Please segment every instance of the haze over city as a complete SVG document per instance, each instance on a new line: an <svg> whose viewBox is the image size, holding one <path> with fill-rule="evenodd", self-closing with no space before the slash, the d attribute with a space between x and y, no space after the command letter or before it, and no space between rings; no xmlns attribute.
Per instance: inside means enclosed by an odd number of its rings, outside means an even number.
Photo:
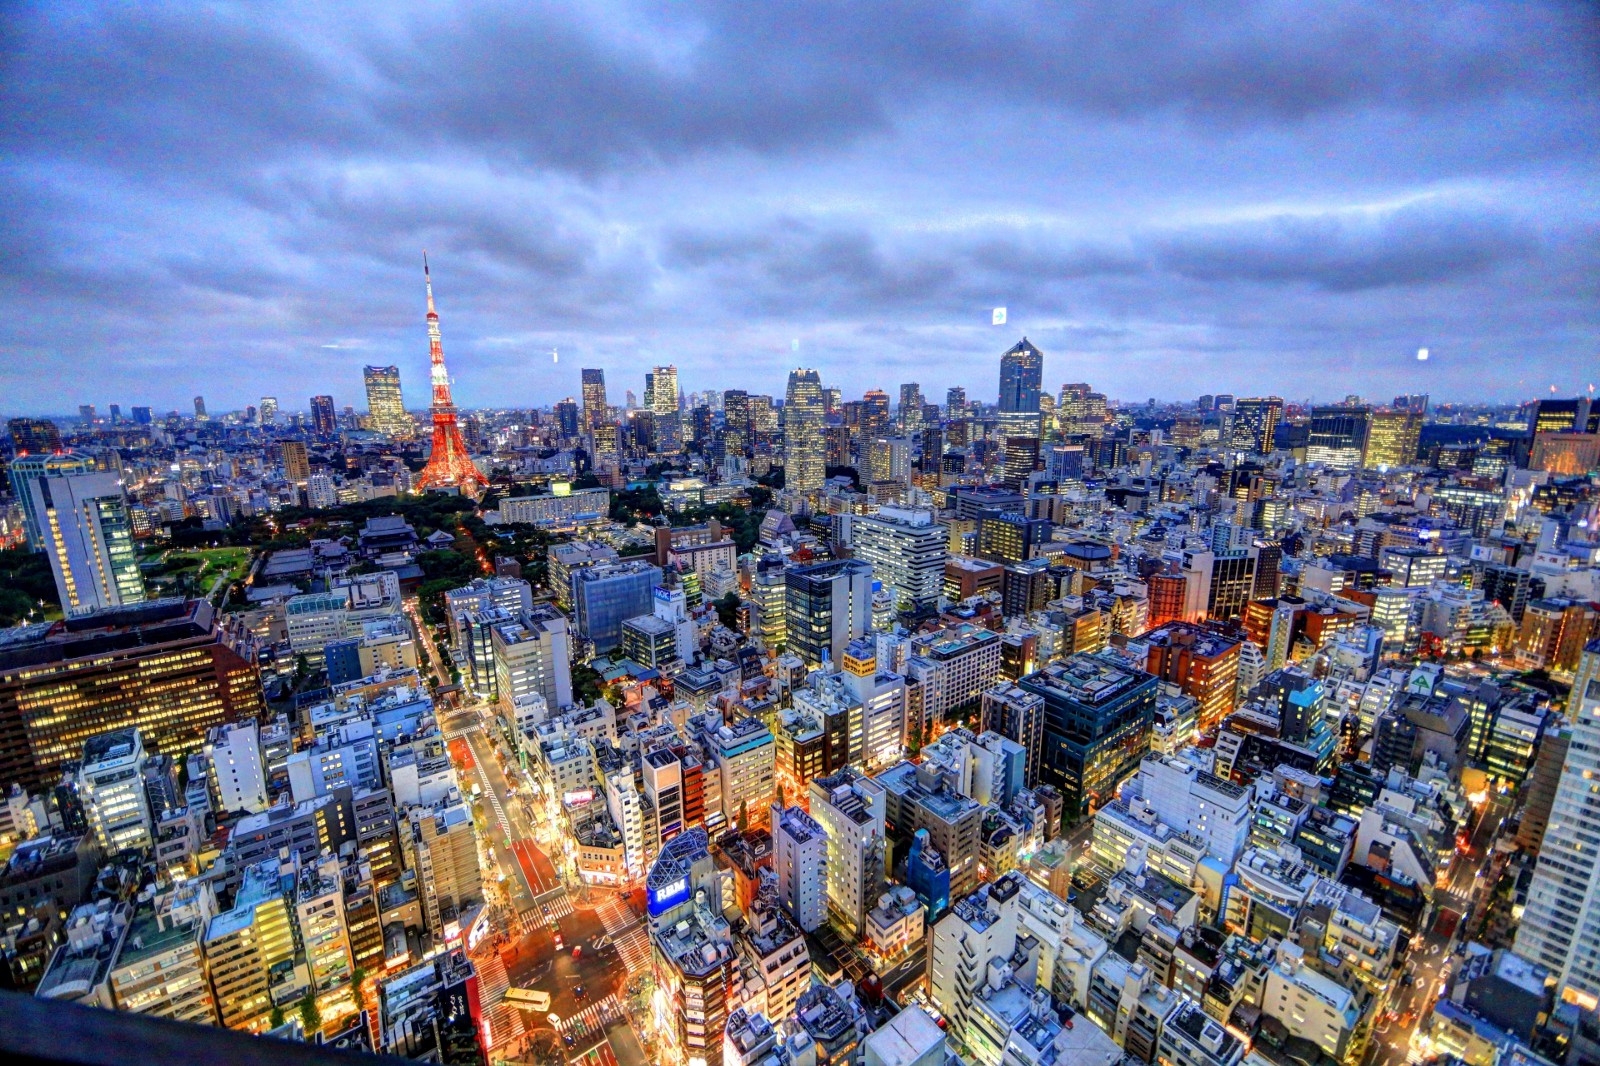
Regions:
<svg viewBox="0 0 1600 1066"><path fill-rule="evenodd" d="M1090 380L1114 399L1179 398L1221 388L1328 400L1353 392L1510 400L1586 387L1600 343L1596 186L1600 101L1594 9L1579 3L1385 4L1152 4L869 5L623 4L525 10L474 5L25 6L10 12L0 89L0 215L7 237L5 405L11 412L60 413L113 395L171 410L203 390L221 411L273 394L354 393L362 363L396 363L414 381L428 358L417 331L421 250L433 254L460 404L548 403L572 393L579 365L635 378L652 364L678 364L686 390L744 385L776 392L797 360L853 394L916 377L932 395L953 384L988 393L993 360L1023 334L1045 351L1050 381ZM1009 308L1008 327L989 326L993 306Z"/></svg>

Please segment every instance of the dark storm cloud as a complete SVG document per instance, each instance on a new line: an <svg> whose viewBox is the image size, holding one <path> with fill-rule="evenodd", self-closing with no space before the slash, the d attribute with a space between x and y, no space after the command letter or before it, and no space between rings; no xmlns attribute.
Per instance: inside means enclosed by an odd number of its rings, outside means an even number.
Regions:
<svg viewBox="0 0 1600 1066"><path fill-rule="evenodd" d="M606 362L626 387L649 361L677 361L686 388L728 385L730 347L753 388L776 389L799 336L806 355L852 391L905 367L986 393L1003 336L981 324L998 304L1048 352L1047 372L1116 389L1204 391L1217 365L1283 391L1327 388L1326 375L1305 369L1326 356L1387 386L1391 352L1437 337L1441 386L1515 392L1487 370L1507 350L1551 377L1591 357L1595 347L1597 22L1587 4L1119 3L908 4L440 5L34 6L10 13L0 54L0 220L11 262L5 300L14 351L1 384L19 406L65 409L88 399L176 403L217 365L244 365L254 376L213 406L269 392L353 391L360 360L398 360L409 382L421 376L419 249L434 251L446 336L465 402L546 401L573 388L539 361L550 348Z"/></svg>

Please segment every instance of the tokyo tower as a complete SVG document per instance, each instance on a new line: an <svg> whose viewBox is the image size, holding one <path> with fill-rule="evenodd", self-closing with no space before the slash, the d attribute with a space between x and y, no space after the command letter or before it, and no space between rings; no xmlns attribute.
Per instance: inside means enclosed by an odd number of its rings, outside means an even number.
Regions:
<svg viewBox="0 0 1600 1066"><path fill-rule="evenodd" d="M427 294L427 322L430 345L433 429L431 454L426 465L414 484L418 490L453 487L471 495L488 481L471 461L459 429L450 390L450 380L444 364L439 318L435 308L427 259L424 252L424 269Z"/></svg>

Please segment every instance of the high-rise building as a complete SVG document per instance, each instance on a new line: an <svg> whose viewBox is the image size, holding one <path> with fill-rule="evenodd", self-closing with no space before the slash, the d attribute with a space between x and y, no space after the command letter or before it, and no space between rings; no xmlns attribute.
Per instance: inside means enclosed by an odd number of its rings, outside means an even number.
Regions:
<svg viewBox="0 0 1600 1066"><path fill-rule="evenodd" d="M647 402L654 415L655 428L659 451L675 451L681 439L679 422L680 400L677 368L672 365L655 367L651 376L651 386Z"/></svg>
<svg viewBox="0 0 1600 1066"><path fill-rule="evenodd" d="M898 416L901 432L910 435L920 431L923 423L923 399L920 384L914 382L900 384Z"/></svg>
<svg viewBox="0 0 1600 1066"><path fill-rule="evenodd" d="M786 393L784 411L785 488L794 492L809 495L820 491L825 479L824 403L820 375L813 369L798 368L790 371Z"/></svg>
<svg viewBox="0 0 1600 1066"><path fill-rule="evenodd" d="M772 813L773 869L777 876L779 902L800 929L811 933L823 924L827 915L826 871L828 852L828 836L820 823L801 807L795 806L781 809L774 805Z"/></svg>
<svg viewBox="0 0 1600 1066"><path fill-rule="evenodd" d="M1018 681L1018 687L1043 697L1045 709L1041 779L1063 793L1066 814L1074 818L1089 814L1113 797L1118 783L1136 768L1148 750L1159 681L1108 650L1092 654L1076 653Z"/></svg>
<svg viewBox="0 0 1600 1066"><path fill-rule="evenodd" d="M786 592L785 646L810 666L833 665L841 662L846 645L871 630L872 567L863 560L836 560L792 568L785 572Z"/></svg>
<svg viewBox="0 0 1600 1066"><path fill-rule="evenodd" d="M1002 475L998 481L1014 491L1021 491L1039 465L1040 443L1039 437L1008 435L1004 438Z"/></svg>
<svg viewBox="0 0 1600 1066"><path fill-rule="evenodd" d="M452 396L450 378L444 362L439 316L436 310L427 260L424 254L425 283L427 302L426 319L430 353L431 417L432 424L431 443L428 462L416 478L415 487L420 491L431 489L452 488L471 494L487 485L487 479L472 461L458 422Z"/></svg>
<svg viewBox="0 0 1600 1066"><path fill-rule="evenodd" d="M373 430L391 437L403 439L410 438L414 433L414 425L405 410L398 366L364 366L363 374L371 426Z"/></svg>
<svg viewBox="0 0 1600 1066"><path fill-rule="evenodd" d="M581 370L581 392L583 420L586 427L591 431L609 420L609 415L603 369L587 368Z"/></svg>
<svg viewBox="0 0 1600 1066"><path fill-rule="evenodd" d="M968 405L965 387L956 386L947 389L946 406L946 417L953 420L963 418L968 414Z"/></svg>
<svg viewBox="0 0 1600 1066"><path fill-rule="evenodd" d="M246 869L232 908L212 918L207 930L204 950L210 973L215 1001L222 1024L230 1028L263 1028L271 1013L271 985L279 968L291 968L296 964L297 948L293 918L280 878L276 858L262 861Z"/></svg>
<svg viewBox="0 0 1600 1066"><path fill-rule="evenodd" d="M1306 454L1306 463L1325 466L1342 471L1355 471L1362 466L1371 420L1371 409L1365 405L1338 405L1314 407L1311 416Z"/></svg>
<svg viewBox="0 0 1600 1066"><path fill-rule="evenodd" d="M88 737L124 726L138 726L144 744L173 757L199 750L210 727L266 713L260 678L250 652L219 626L216 611L208 602L166 599L13 631L0 651L0 787L16 781L33 790L55 785L65 764L78 758Z"/></svg>
<svg viewBox="0 0 1600 1066"><path fill-rule="evenodd" d="M78 794L89 825L105 855L111 856L127 850L143 850L154 844L155 822L146 793L144 781L146 754L137 728L123 728L90 737L84 744L76 778Z"/></svg>
<svg viewBox="0 0 1600 1066"><path fill-rule="evenodd" d="M272 396L262 396L258 406L258 416L261 426L270 426L276 424L279 406L277 398Z"/></svg>
<svg viewBox="0 0 1600 1066"><path fill-rule="evenodd" d="M209 420L204 399L204 397L196 395L193 399L194 420L197 422L205 422Z"/></svg>
<svg viewBox="0 0 1600 1066"><path fill-rule="evenodd" d="M46 451L19 456L11 462L8 472L13 497L18 501L23 511L25 533L30 549L37 552L47 551L48 543L41 514L37 510L31 486L36 481L47 478L58 478L92 473L96 467L92 456L73 452Z"/></svg>
<svg viewBox="0 0 1600 1066"><path fill-rule="evenodd" d="M300 441L282 441L279 446L285 480L297 482L306 482L310 476L309 456L305 444Z"/></svg>
<svg viewBox="0 0 1600 1066"><path fill-rule="evenodd" d="M8 429L17 456L49 454L61 451L62 445L59 427L53 421L22 417L9 420Z"/></svg>
<svg viewBox="0 0 1600 1066"><path fill-rule="evenodd" d="M1236 402L1233 420L1232 443L1234 448L1250 451L1257 454L1269 454L1273 449L1273 441L1277 426L1283 415L1283 400L1278 397L1244 398Z"/></svg>
<svg viewBox="0 0 1600 1066"><path fill-rule="evenodd" d="M1592 1012L1600 1003L1600 854L1593 842L1600 833L1600 796L1592 782L1600 776L1600 680L1589 680L1582 693L1574 691L1571 698L1576 707L1567 752L1515 942L1516 953L1546 967L1557 976L1559 998Z"/></svg>
<svg viewBox="0 0 1600 1066"><path fill-rule="evenodd" d="M1372 413L1363 466L1370 469L1384 469L1411 466L1417 462L1422 416L1418 413L1407 410L1381 410Z"/></svg>
<svg viewBox="0 0 1600 1066"><path fill-rule="evenodd" d="M145 426L151 425L153 421L153 417L151 408L147 406L133 406L131 409L131 415L133 420L136 425ZM274 412L275 410L275 400L274 402Z"/></svg>
<svg viewBox="0 0 1600 1066"><path fill-rule="evenodd" d="M584 567L571 575L574 627L580 640L588 642L596 653L603 654L617 647L621 640L623 621L653 613L654 590L661 580L661 568L638 561L630 561L616 564Z"/></svg>
<svg viewBox="0 0 1600 1066"><path fill-rule="evenodd" d="M310 418L312 431L316 436L331 437L337 433L337 415L333 397L324 394L310 397Z"/></svg>
<svg viewBox="0 0 1600 1066"><path fill-rule="evenodd" d="M852 544L856 557L870 564L874 574L899 605L909 606L912 610L927 610L937 606L943 585L945 560L948 554L948 531L935 522L931 511L896 507L881 507L877 514L858 517L853 524Z"/></svg>
<svg viewBox="0 0 1600 1066"><path fill-rule="evenodd" d="M1002 436L1010 436L1039 438L1042 434L1040 407L1043 357L1042 352L1024 338L1001 356L998 427Z"/></svg>
<svg viewBox="0 0 1600 1066"><path fill-rule="evenodd" d="M36 478L28 483L33 513L37 517L62 608L70 616L142 602L147 597L138 562L126 497L120 478L111 473Z"/></svg>
<svg viewBox="0 0 1600 1066"><path fill-rule="evenodd" d="M244 811L258 813L266 810L269 805L266 765L258 723L252 718L243 721L221 725L208 731L203 751L206 757L209 790L216 800L218 813Z"/></svg>
<svg viewBox="0 0 1600 1066"><path fill-rule="evenodd" d="M848 765L833 775L812 780L809 793L810 813L827 835L826 889L828 910L834 925L847 936L854 936L862 929L866 913L875 900L884 877L884 859L886 852L886 791L881 784Z"/></svg>

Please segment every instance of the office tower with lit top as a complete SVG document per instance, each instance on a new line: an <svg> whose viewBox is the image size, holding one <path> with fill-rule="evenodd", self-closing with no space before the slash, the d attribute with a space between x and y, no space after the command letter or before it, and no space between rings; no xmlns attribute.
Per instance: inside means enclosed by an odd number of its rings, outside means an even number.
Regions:
<svg viewBox="0 0 1600 1066"><path fill-rule="evenodd" d="M276 424L279 406L277 398L272 396L262 396L258 406L258 418L261 426L270 426Z"/></svg>
<svg viewBox="0 0 1600 1066"><path fill-rule="evenodd" d="M655 418L655 428L658 451L675 451L681 442L679 419L680 396L678 384L678 372L675 366L656 366L650 376L651 380L648 403Z"/></svg>
<svg viewBox="0 0 1600 1066"><path fill-rule="evenodd" d="M424 256L425 285L427 296L427 323L430 351L432 399L432 444L428 462L416 481L417 490L453 488L465 493L474 493L488 481L472 462L458 425L442 349L442 339L431 284L431 274Z"/></svg>
<svg viewBox="0 0 1600 1066"><path fill-rule="evenodd" d="M374 431L396 439L405 439L412 436L414 427L404 407L398 366L366 366L363 371L371 427Z"/></svg>
<svg viewBox="0 0 1600 1066"><path fill-rule="evenodd" d="M1234 448L1260 454L1269 454L1273 449L1273 441L1277 426L1283 415L1283 400L1277 397L1240 399L1236 402L1234 414L1232 441Z"/></svg>
<svg viewBox="0 0 1600 1066"><path fill-rule="evenodd" d="M1042 352L1024 338L1001 356L997 429L1002 437L1029 437L1038 439L1041 435Z"/></svg>
<svg viewBox="0 0 1600 1066"><path fill-rule="evenodd" d="M312 430L315 435L323 437L331 437L337 434L337 417L333 398L329 395L319 395L311 397L310 406Z"/></svg>
<svg viewBox="0 0 1600 1066"><path fill-rule="evenodd" d="M814 369L797 368L789 373L784 411L785 487L792 492L809 495L820 491L825 480L824 402L820 376Z"/></svg>

